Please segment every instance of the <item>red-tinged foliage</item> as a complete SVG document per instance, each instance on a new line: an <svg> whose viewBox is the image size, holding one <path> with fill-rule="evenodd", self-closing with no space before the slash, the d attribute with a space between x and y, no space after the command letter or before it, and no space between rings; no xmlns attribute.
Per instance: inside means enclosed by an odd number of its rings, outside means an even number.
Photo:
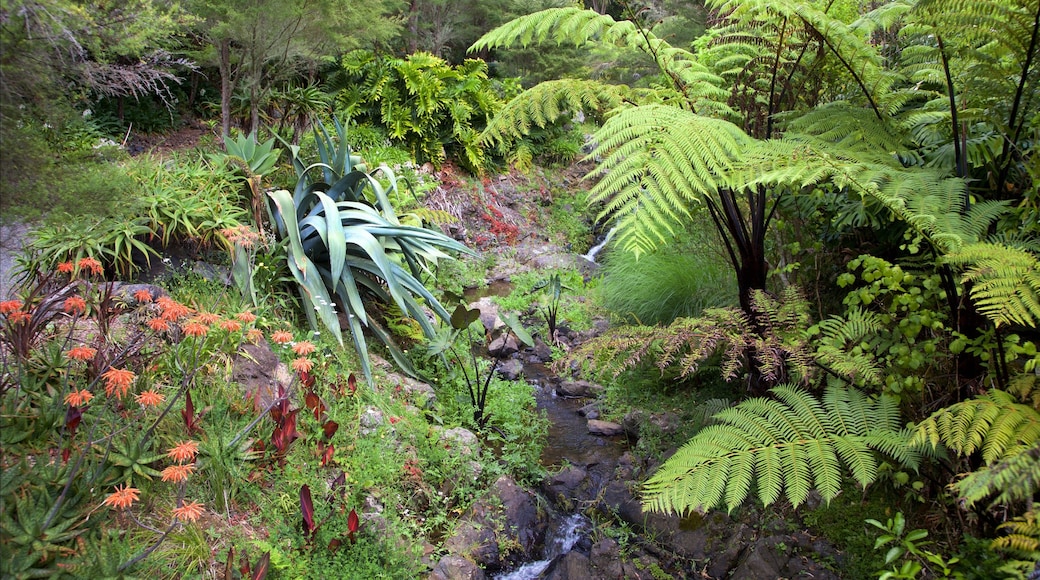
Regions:
<svg viewBox="0 0 1040 580"><path fill-rule="evenodd" d="M310 389L314 387L315 381L315 377L311 373L307 371L299 372L299 378L301 383L304 387Z"/></svg>
<svg viewBox="0 0 1040 580"><path fill-rule="evenodd" d="M312 411L316 420L319 421L323 421L327 407L317 394L310 390L305 395L305 406Z"/></svg>
<svg viewBox="0 0 1040 580"><path fill-rule="evenodd" d="M181 412L186 431L190 436L201 432L201 421L204 414L204 411L196 415L191 395L191 391L187 389L184 408Z"/></svg>
<svg viewBox="0 0 1040 580"><path fill-rule="evenodd" d="M321 454L321 466L325 467L331 464L333 458L334 452L334 445L330 444L326 447L325 447Z"/></svg>
<svg viewBox="0 0 1040 580"><path fill-rule="evenodd" d="M352 508L349 514L347 522L348 530L348 537L352 544L356 541L355 535L360 526L360 520L355 510Z"/></svg>
<svg viewBox="0 0 1040 580"><path fill-rule="evenodd" d="M330 420L323 424L323 434L327 440L331 440L332 436L338 431L339 424L334 421Z"/></svg>
<svg viewBox="0 0 1040 580"><path fill-rule="evenodd" d="M318 528L314 520L314 507L309 486L305 484L300 488L300 503L303 520L303 531L309 542L312 538Z"/></svg>
<svg viewBox="0 0 1040 580"><path fill-rule="evenodd" d="M250 580L264 580L269 572L270 566L270 552L268 551L262 555L254 567L251 575L250 576Z"/></svg>
<svg viewBox="0 0 1040 580"><path fill-rule="evenodd" d="M77 406L69 406L66 413L65 427L69 433L70 438L75 436L76 430L81 422L82 420L82 412Z"/></svg>

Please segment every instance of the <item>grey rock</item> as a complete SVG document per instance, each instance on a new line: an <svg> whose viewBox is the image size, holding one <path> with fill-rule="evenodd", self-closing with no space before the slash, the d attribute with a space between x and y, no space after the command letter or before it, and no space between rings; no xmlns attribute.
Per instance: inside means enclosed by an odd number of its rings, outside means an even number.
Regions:
<svg viewBox="0 0 1040 580"><path fill-rule="evenodd" d="M483 570L473 562L461 556L450 554L445 556L441 559L428 577L428 580L485 580L486 576Z"/></svg>
<svg viewBox="0 0 1040 580"><path fill-rule="evenodd" d="M471 431L462 427L458 427L444 431L441 435L440 439L450 445L453 451L467 457L470 456L479 455L481 448L479 438Z"/></svg>
<svg viewBox="0 0 1040 580"><path fill-rule="evenodd" d="M488 347L488 351L491 356L501 359L511 356L520 351L520 346L516 337L511 332L500 336L492 340Z"/></svg>
<svg viewBox="0 0 1040 580"><path fill-rule="evenodd" d="M560 383L556 388L557 395L562 397L577 398L590 396L593 390L593 386L590 382L582 380L576 380L572 381L566 380Z"/></svg>
<svg viewBox="0 0 1040 580"><path fill-rule="evenodd" d="M544 580L587 580L591 578L599 578L593 572L589 558L579 552L573 551L554 558L540 576Z"/></svg>
<svg viewBox="0 0 1040 580"><path fill-rule="evenodd" d="M614 436L623 434L625 432L623 426L617 423L593 419L588 420L588 429L590 434L601 436Z"/></svg>
<svg viewBox="0 0 1040 580"><path fill-rule="evenodd" d="M523 373L523 365L519 360L513 359L501 360L496 364L495 371L502 378L510 381L517 380Z"/></svg>

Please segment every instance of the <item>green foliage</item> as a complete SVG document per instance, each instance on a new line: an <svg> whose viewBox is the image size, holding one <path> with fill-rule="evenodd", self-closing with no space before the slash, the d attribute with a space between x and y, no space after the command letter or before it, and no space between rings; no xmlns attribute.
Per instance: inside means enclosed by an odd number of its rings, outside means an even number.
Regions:
<svg viewBox="0 0 1040 580"><path fill-rule="evenodd" d="M306 167L299 158L293 158L299 177L294 193L282 190L270 193L272 214L278 237L288 246L288 266L297 283L312 328L324 327L342 342L340 323L335 311L337 307L344 309L352 338L366 377L372 379L364 331L366 327L388 346L397 363L407 370L411 366L377 318L376 304L393 304L418 322L427 337L437 334L424 312L424 304L446 321L450 316L418 278L439 260L448 256L443 251L471 253L466 247L441 233L420 227L402 225L389 199L398 186L398 179L388 167L382 166L370 172L350 154L343 127L336 121L339 141L335 144L321 126L324 138L316 136L323 161Z"/></svg>
<svg viewBox="0 0 1040 580"><path fill-rule="evenodd" d="M853 389L828 388L821 402L798 388L783 386L771 390L777 399L749 399L714 416L716 423L701 430L654 474L644 485L644 504L651 509L680 513L701 512L724 505L731 511L745 501L755 483L759 500L768 505L777 501L782 490L794 506L804 503L811 489L817 489L826 502L840 493L844 475L843 464L862 487L873 483L877 476L879 452L892 457L904 465L916 467L921 459L920 453L910 446L910 435L901 428L898 407L893 399L885 397L875 400Z"/></svg>
<svg viewBox="0 0 1040 580"><path fill-rule="evenodd" d="M487 73L487 66L483 61L471 59L456 67L429 53L414 53L403 59L382 57L368 51L355 51L344 56L342 76L333 83L337 88L335 103L337 113L354 122L383 127L392 143L404 144L419 163L429 162L438 167L449 158L473 171L482 171L490 160L477 136L500 105L499 98Z"/></svg>
<svg viewBox="0 0 1040 580"><path fill-rule="evenodd" d="M880 572L879 580L902 579L916 579L923 570L922 562L936 577L943 578L962 578L963 574L954 571L954 567L960 560L956 557L945 559L940 555L923 547L931 542L923 541L929 534L924 529L905 530L906 522L903 513L899 512L884 524L877 520L868 519L867 523L884 532L875 542L875 550L888 546L884 561L885 565L893 564L893 569ZM895 567L899 560L902 560L902 565Z"/></svg>
<svg viewBox="0 0 1040 580"><path fill-rule="evenodd" d="M965 246L958 251L947 255L945 259L949 262L967 267L962 280L970 286L970 296L980 312L986 316L996 327L1015 325L1036 327L1040 318L1040 263L1035 254L1024 249L1002 244L978 243Z"/></svg>
<svg viewBox="0 0 1040 580"><path fill-rule="evenodd" d="M917 426L915 438L918 443L927 443L936 448L940 443L958 455L969 455L978 452L988 465L1018 454L1030 452L1040 438L1040 414L1033 407L1017 403L1010 394L993 388L985 394L970 400L955 404L938 411ZM1036 481L1025 480L1021 483L1026 486L1036 486Z"/></svg>
<svg viewBox="0 0 1040 580"><path fill-rule="evenodd" d="M844 301L849 313L867 311L872 319L871 327L854 339L850 335L835 343L832 339L824 342L828 349L841 344L851 357L873 359L873 363L865 364L863 369L874 369L862 377L859 384L875 388L881 386L885 393L899 397L917 397L937 370L944 369L948 361L943 348L948 337L945 306L947 297L939 275L915 272L873 256L862 255L847 264L848 272L838 277L838 286L849 289Z"/></svg>
<svg viewBox="0 0 1040 580"><path fill-rule="evenodd" d="M631 252L609 251L602 261L602 281L599 287L604 306L617 317L627 322L647 325L668 324L678 318L699 316L705 309L733 306L733 298L736 294L732 271L721 262L719 255L704 247L705 240L685 242L679 241L636 258Z"/></svg>

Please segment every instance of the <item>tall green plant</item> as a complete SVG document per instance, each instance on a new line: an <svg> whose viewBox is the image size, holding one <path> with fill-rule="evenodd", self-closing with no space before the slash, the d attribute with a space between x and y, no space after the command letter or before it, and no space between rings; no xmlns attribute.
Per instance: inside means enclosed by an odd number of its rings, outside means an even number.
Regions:
<svg viewBox="0 0 1040 580"><path fill-rule="evenodd" d="M337 112L356 122L384 127L391 141L402 144L409 149L419 163L430 162L437 166L450 159L474 171L481 171L489 159L478 138L488 120L500 106L500 100L488 75L487 64L481 60L469 59L456 67L431 54L419 52L402 59L381 57L369 51L356 51L343 56L341 77L333 82L338 87L335 102Z"/></svg>
<svg viewBox="0 0 1040 580"><path fill-rule="evenodd" d="M389 199L399 186L396 175L385 165L370 171L350 152L343 125L337 120L335 124L337 138L333 139L322 124L315 132L321 161L305 167L298 155L293 158L299 177L294 193L281 189L270 193L272 216L278 238L287 244L289 268L297 282L310 325L316 330L320 327L327 329L342 343L341 323L336 308L342 308L350 334L367 378L372 379L365 335L366 328L387 346L395 360L405 371L412 372L410 363L378 318L378 306L393 303L404 313L416 320L427 337L435 337L435 330L425 313L427 307L445 321L451 316L424 285L420 278L437 260L450 257L446 252L474 253L464 245L440 233L422 227L402 225Z"/></svg>

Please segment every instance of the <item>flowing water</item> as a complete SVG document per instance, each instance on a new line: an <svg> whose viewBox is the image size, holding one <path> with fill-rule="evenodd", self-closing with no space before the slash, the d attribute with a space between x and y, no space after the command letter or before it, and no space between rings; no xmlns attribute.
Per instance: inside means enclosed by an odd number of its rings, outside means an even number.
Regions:
<svg viewBox="0 0 1040 580"><path fill-rule="evenodd" d="M547 536L544 548L543 559L524 564L514 571L493 577L497 580L534 580L546 569L555 557L569 553L582 539L587 538L592 529L591 522L581 514L564 515L557 524L553 526Z"/></svg>

